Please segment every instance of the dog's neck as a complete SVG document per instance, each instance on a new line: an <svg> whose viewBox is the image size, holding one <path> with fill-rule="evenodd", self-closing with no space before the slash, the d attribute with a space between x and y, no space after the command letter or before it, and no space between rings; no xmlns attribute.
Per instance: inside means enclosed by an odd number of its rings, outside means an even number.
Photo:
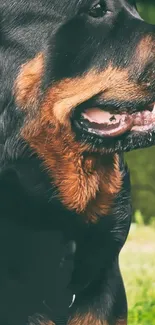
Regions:
<svg viewBox="0 0 155 325"><path fill-rule="evenodd" d="M102 155L98 153L88 153L82 152L80 144L74 141L70 135L65 135L65 131L60 129L59 133L50 132L48 125L40 128L40 133L33 137L29 138L29 132L24 132L24 137L29 143L32 149L42 158L50 176L54 183L57 189L58 196L63 205L69 210L74 211L78 214L84 215L87 220L90 221L95 222L99 216L102 216L108 214L113 202L115 196L120 190L122 183L122 177L119 165L119 157L116 155Z"/></svg>

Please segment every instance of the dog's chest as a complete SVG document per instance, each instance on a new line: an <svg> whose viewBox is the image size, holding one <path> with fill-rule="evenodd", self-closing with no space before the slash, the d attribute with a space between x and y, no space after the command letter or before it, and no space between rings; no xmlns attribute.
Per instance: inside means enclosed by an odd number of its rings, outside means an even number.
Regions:
<svg viewBox="0 0 155 325"><path fill-rule="evenodd" d="M7 219L0 219L0 262L1 266L0 271L0 323L8 323L12 325L26 324L28 315L31 316L36 313L44 314L53 318L64 316L67 312L68 308L72 301L72 293L67 287L70 281L73 268L72 247L72 242L65 242L62 231L46 230L37 230L17 224Z"/></svg>

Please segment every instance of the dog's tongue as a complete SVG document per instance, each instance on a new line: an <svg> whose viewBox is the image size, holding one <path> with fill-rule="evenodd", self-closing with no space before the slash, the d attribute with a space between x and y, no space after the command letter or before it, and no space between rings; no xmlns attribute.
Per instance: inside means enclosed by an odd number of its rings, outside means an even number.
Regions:
<svg viewBox="0 0 155 325"><path fill-rule="evenodd" d="M98 131L101 135L106 136L112 137L114 136L118 136L128 131L132 128L133 124L133 116L126 113L127 114L110 114L110 113L97 108L92 108L90 109L86 109L84 113L82 115L85 120L89 121L89 127L90 129Z"/></svg>

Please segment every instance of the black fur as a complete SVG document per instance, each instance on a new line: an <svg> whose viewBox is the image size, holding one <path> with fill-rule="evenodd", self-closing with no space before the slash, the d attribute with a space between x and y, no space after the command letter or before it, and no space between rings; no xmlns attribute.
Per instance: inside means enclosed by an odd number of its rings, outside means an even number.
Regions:
<svg viewBox="0 0 155 325"><path fill-rule="evenodd" d="M93 68L99 71L106 69L110 60L116 68L127 68L132 61L132 72L131 79L138 83L152 81L148 87L149 95L138 100L116 102L112 97L110 102L105 101L99 103L100 97L91 98L90 103L93 107L96 103L114 110L139 110L147 106L154 101L155 80L153 80L152 72L155 67L155 52L142 70L136 73L137 64L133 55L139 42L147 35L155 36L155 27L146 24L139 16L133 3L125 0L104 0L107 13L104 18L96 19L87 14L93 5L93 0L4 0L0 0L0 154L0 254L1 258L0 277L0 325L25 325L29 320L30 324L39 324L40 320L29 318L36 314L40 314L53 321L65 324L67 319L78 312L83 318L86 313L91 312L95 318L102 321L106 320L109 325L116 325L117 320L127 318L127 306L125 292L118 264L119 253L126 239L129 230L131 218L130 184L128 172L120 156L120 168L124 176L122 189L115 200L112 213L100 219L97 224L87 224L77 215L73 212L66 210L55 195L57 189L52 186L48 175L40 158L30 150L29 146L19 134L24 122L24 114L16 104L12 93L13 85L22 64L33 58L41 51L46 51L46 66L42 82L42 89L43 93L53 82L69 77L73 78L79 76ZM153 144L155 137L155 129L145 134L128 134L112 140L93 138L94 146L99 146L110 152L118 152L146 146ZM88 135L76 130L77 139L92 142ZM75 302L70 309L73 294L77 294ZM76 250L72 249L76 243Z"/></svg>

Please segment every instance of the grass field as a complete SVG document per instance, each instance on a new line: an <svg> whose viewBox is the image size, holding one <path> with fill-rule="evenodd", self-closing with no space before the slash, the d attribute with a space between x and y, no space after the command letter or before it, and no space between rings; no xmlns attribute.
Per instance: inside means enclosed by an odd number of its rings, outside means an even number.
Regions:
<svg viewBox="0 0 155 325"><path fill-rule="evenodd" d="M129 309L129 325L155 325L155 229L149 227L132 225L131 231L127 242L121 254L120 261L122 271L126 289L128 299Z"/></svg>

